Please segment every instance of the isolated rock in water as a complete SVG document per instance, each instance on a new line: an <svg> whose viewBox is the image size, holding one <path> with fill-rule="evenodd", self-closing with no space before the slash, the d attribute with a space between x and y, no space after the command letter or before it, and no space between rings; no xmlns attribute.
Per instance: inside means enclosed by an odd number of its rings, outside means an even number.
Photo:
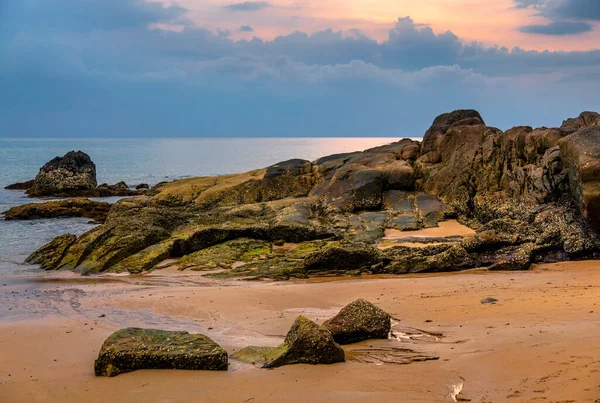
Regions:
<svg viewBox="0 0 600 403"><path fill-rule="evenodd" d="M30 196L44 196L55 195L77 191L93 189L97 186L96 175L96 167L88 155L80 151L72 151L61 157L57 157L44 165L36 177L34 187L29 191Z"/></svg>
<svg viewBox="0 0 600 403"><path fill-rule="evenodd" d="M39 264L43 270L54 270L63 257L70 246L76 241L77 237L71 234L65 234L67 235L62 235L55 238L49 243L43 246L27 258L25 262L32 264Z"/></svg>
<svg viewBox="0 0 600 403"><path fill-rule="evenodd" d="M228 357L226 351L208 337L200 334L189 334L188 332L133 328L126 328L113 333L103 344L94 366L95 375L112 377L120 374L141 369L175 369L198 370L228 370Z"/></svg>
<svg viewBox="0 0 600 403"><path fill-rule="evenodd" d="M359 299L344 307L338 314L324 323L323 326L331 332L336 342L340 344L349 344L371 339L387 339L391 328L391 316L380 308L363 299Z"/></svg>
<svg viewBox="0 0 600 403"><path fill-rule="evenodd" d="M105 222L111 204L103 202L92 201L85 198L75 198L41 203L30 203L23 205L13 207L3 213L5 220L28 220L45 218L68 217L84 217L92 219L100 223Z"/></svg>
<svg viewBox="0 0 600 403"><path fill-rule="evenodd" d="M247 347L233 354L232 357L241 361L257 364L262 363L264 368L272 368L295 364L330 364L345 361L344 351L334 340L330 331L301 316L296 319L283 344L276 348L262 347Z"/></svg>
<svg viewBox="0 0 600 403"><path fill-rule="evenodd" d="M589 127L600 126L600 114L593 112L587 111L582 113L576 118L570 118L564 121L561 127L561 129L568 131L576 131L585 128Z"/></svg>
<svg viewBox="0 0 600 403"><path fill-rule="evenodd" d="M563 160L568 171L570 187L572 195L581 213L588 218L592 225L598 230L600 229L600 126L583 129L565 138L560 141L560 148Z"/></svg>
<svg viewBox="0 0 600 403"><path fill-rule="evenodd" d="M33 187L35 182L33 179L32 180L28 180L30 181L16 183L6 186L5 189L10 190L27 190Z"/></svg>

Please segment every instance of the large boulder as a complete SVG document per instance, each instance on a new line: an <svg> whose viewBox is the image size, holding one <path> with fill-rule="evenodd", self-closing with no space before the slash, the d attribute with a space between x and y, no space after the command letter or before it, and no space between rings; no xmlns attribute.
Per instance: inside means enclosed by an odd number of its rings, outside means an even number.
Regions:
<svg viewBox="0 0 600 403"><path fill-rule="evenodd" d="M570 118L564 121L561 126L561 129L569 132L573 132L585 128L589 127L600 126L600 114L595 112L587 111L582 113L576 118Z"/></svg>
<svg viewBox="0 0 600 403"><path fill-rule="evenodd" d="M42 269L49 270L57 269L57 266L70 246L76 241L77 237L71 234L57 236L50 242L31 254L26 260L27 263L32 264L38 264Z"/></svg>
<svg viewBox="0 0 600 403"><path fill-rule="evenodd" d="M67 194L73 191L78 191L94 189L97 185L96 174L96 167L88 155L81 151L70 151L62 157L56 157L44 165L40 170L35 179L34 185L29 191L30 196L34 197Z"/></svg>
<svg viewBox="0 0 600 403"><path fill-rule="evenodd" d="M296 320L289 331L283 344L275 348L263 347L247 347L233 354L232 357L241 361L257 364L262 364L264 368L272 368L295 364L331 364L345 361L344 351L334 340L330 331L300 315Z"/></svg>
<svg viewBox="0 0 600 403"><path fill-rule="evenodd" d="M175 369L198 370L228 370L228 359L227 352L208 337L200 334L190 334L184 331L170 331L134 328L126 328L113 333L103 344L94 365L95 375L112 377L120 374L142 369Z"/></svg>
<svg viewBox="0 0 600 403"><path fill-rule="evenodd" d="M28 220L46 218L69 217L84 217L92 219L100 224L106 220L111 204L103 202L94 201L84 198L69 199L39 203L30 203L23 205L13 207L4 213L4 220Z"/></svg>
<svg viewBox="0 0 600 403"><path fill-rule="evenodd" d="M600 126L583 129L571 135L564 138L560 141L560 148L563 160L568 172L570 187L573 198L580 211L590 222L597 230L600 229Z"/></svg>
<svg viewBox="0 0 600 403"><path fill-rule="evenodd" d="M324 323L323 326L331 332L336 342L340 344L349 344L371 339L387 339L391 329L391 315L384 311L378 307L363 299L359 299L344 307L338 314Z"/></svg>
<svg viewBox="0 0 600 403"><path fill-rule="evenodd" d="M449 113L445 113L436 117L430 128L426 132L423 138L423 142L421 148L421 157L428 163L436 163L441 161L441 141L448 130L453 127L462 126L473 126L480 125L485 126L485 123L479 113L475 110L456 110Z"/></svg>

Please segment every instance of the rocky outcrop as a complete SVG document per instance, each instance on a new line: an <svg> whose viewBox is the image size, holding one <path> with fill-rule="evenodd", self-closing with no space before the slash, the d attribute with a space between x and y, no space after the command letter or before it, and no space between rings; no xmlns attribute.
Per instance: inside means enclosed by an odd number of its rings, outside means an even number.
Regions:
<svg viewBox="0 0 600 403"><path fill-rule="evenodd" d="M428 163L436 163L441 160L442 142L448 130L453 127L466 126L485 126L483 119L477 111L473 110L457 110L452 112L443 114L437 117L431 126L426 132L423 138L423 142L421 146L421 161Z"/></svg>
<svg viewBox="0 0 600 403"><path fill-rule="evenodd" d="M233 359L256 364L262 364L263 368L273 368L295 364L331 364L345 361L344 351L334 340L330 331L304 317L300 316L295 321L287 335L283 344L278 347L271 348L267 347L247 347L231 355Z"/></svg>
<svg viewBox="0 0 600 403"><path fill-rule="evenodd" d="M5 220L29 220L45 218L70 217L84 217L89 218L98 223L102 223L106 220L111 204L103 202L92 201L85 198L74 198L69 199L39 203L31 203L10 208L7 212L3 212Z"/></svg>
<svg viewBox="0 0 600 403"><path fill-rule="evenodd" d="M571 118L564 121L561 126L561 129L568 132L574 132L581 129L591 127L600 126L600 114L595 112L586 111L582 113L576 118Z"/></svg>
<svg viewBox="0 0 600 403"><path fill-rule="evenodd" d="M151 329L127 328L113 333L103 344L94 365L95 375L112 377L120 374L142 369L174 369L197 370L228 370L228 357L226 351L208 337L200 334L189 334L188 332L155 330Z"/></svg>
<svg viewBox="0 0 600 403"><path fill-rule="evenodd" d="M40 170L34 181L33 187L27 191L33 197L48 196L64 194L68 194L71 192L84 191L93 189L97 186L96 177L96 167L88 155L80 151L70 151L62 157L56 157L44 165Z"/></svg>
<svg viewBox="0 0 600 403"><path fill-rule="evenodd" d="M579 210L592 224L598 230L600 230L600 125L595 127L585 128L565 138L560 141L560 151L567 169L572 196Z"/></svg>
<svg viewBox="0 0 600 403"><path fill-rule="evenodd" d="M131 196L143 194L146 189L131 190L124 181L113 185L103 184L97 187L96 168L89 155L81 151L70 151L62 157L56 157L42 167L35 179L21 183L16 183L5 187L5 189L16 190L25 190L29 197L35 198L52 197L99 197L122 196Z"/></svg>
<svg viewBox="0 0 600 403"><path fill-rule="evenodd" d="M26 260L27 263L40 265L40 269L49 270L55 269L64 256L68 248L76 241L77 237L71 234L65 234L67 235L62 235L55 238L49 243L43 246L35 252L30 255Z"/></svg>
<svg viewBox="0 0 600 403"><path fill-rule="evenodd" d="M213 177L192 178L156 185L143 196L121 200L112 207L104 224L79 237L65 252L63 257L53 268L89 273L153 270L163 259L180 259L181 268L211 271L211 276L283 279L330 275L395 274L462 270L477 267L504 270L526 270L531 263L595 257L600 253L597 198L597 127L579 128L595 124L587 113L560 128L516 127L505 132L487 125L476 111L462 110L439 116L425 135L423 144L407 139L360 152L333 155L313 161L291 160L246 173ZM477 232L473 237L431 237L429 245L411 246L423 238L408 237L404 240L408 245L394 244L379 248L387 230L415 230L434 227L446 219L457 219Z"/></svg>
<svg viewBox="0 0 600 403"><path fill-rule="evenodd" d="M33 180L28 180L30 181L16 183L6 186L5 189L10 190L26 190L30 189L34 186L35 182L34 178Z"/></svg>
<svg viewBox="0 0 600 403"><path fill-rule="evenodd" d="M338 314L324 323L323 327L329 330L338 344L349 344L371 339L387 339L391 329L391 316L380 308L363 299L359 299L344 307Z"/></svg>

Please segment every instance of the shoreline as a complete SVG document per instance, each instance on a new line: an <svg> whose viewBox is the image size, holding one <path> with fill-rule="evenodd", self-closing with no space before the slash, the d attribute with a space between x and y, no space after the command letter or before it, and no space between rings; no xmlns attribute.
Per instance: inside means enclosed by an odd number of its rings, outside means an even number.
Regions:
<svg viewBox="0 0 600 403"><path fill-rule="evenodd" d="M600 363L593 354L600 346L596 336L599 310L595 305L600 295L600 280L594 274L600 264L597 260L540 265L523 272L492 272L477 270L467 272L401 276L390 278L314 279L283 282L261 282L221 281L199 282L199 275L121 276L84 277L24 283L1 286L0 331L0 355L5 359L0 369L0 395L12 401L193 401L199 399L206 401L348 401L452 401L449 393L463 381L461 397L474 401L593 400L599 395ZM441 342L428 339L373 341L347 346L347 350L360 348L377 358L377 351L400 346L439 360L407 364L368 364L356 362L321 366L296 365L268 371L230 361L230 371L220 374L198 371L138 371L111 379L93 377L93 361L104 339L119 328L131 325L205 333L230 352L250 344L278 345L296 316L303 315L320 323L359 296L369 300L399 319L393 330L408 328L443 334ZM480 304L481 298L496 297L498 304ZM20 305L24 315L6 309Z"/></svg>

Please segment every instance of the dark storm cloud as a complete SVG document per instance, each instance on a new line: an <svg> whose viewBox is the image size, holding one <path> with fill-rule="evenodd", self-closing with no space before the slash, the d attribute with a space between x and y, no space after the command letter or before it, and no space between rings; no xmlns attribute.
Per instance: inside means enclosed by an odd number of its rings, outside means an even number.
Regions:
<svg viewBox="0 0 600 403"><path fill-rule="evenodd" d="M578 34L593 31L593 26L588 23L580 21L554 21L544 25L528 25L520 27L520 32L527 33L561 36Z"/></svg>

